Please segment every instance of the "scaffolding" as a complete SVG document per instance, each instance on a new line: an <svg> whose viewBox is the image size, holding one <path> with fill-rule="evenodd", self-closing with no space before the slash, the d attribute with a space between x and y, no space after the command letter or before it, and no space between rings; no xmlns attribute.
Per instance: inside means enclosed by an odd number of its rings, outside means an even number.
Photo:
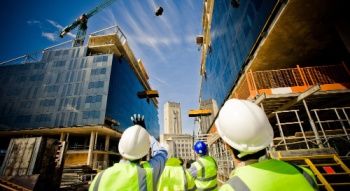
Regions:
<svg viewBox="0 0 350 191"><path fill-rule="evenodd" d="M268 153L275 152L281 152L294 153L296 158L300 157L299 152L305 152L310 155L322 153L325 150L334 150L334 154L348 166L350 163L350 122L349 118L350 110L349 104L350 98L350 74L346 64L342 64L301 68L298 66L295 68L254 72L248 71L237 86L233 91L231 97L234 98L249 100L260 106L266 113L273 127L275 136L268 149ZM218 134L215 126L213 123L206 140L209 146L209 153L218 163L218 176L219 184L228 180L232 171L235 167L231 156L225 146L223 141ZM323 180L321 181L323 175L321 172L319 182L319 186L327 190L331 190L332 185L348 185L349 180L342 179L343 183L335 184L328 183ZM313 164L306 166L310 169ZM282 160L290 158L283 158ZM317 163L316 167L319 168Z"/></svg>

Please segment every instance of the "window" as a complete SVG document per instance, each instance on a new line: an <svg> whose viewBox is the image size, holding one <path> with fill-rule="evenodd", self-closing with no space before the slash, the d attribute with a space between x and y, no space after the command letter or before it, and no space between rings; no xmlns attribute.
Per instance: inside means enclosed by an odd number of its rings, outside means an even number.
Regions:
<svg viewBox="0 0 350 191"><path fill-rule="evenodd" d="M37 115L35 119L35 122L38 122L51 121L51 115L53 114L39 114L41 115Z"/></svg>
<svg viewBox="0 0 350 191"><path fill-rule="evenodd" d="M100 116L100 111L86 111L84 112L83 113L83 119L94 118L99 118Z"/></svg>
<svg viewBox="0 0 350 191"><path fill-rule="evenodd" d="M52 66L53 67L61 67L65 66L65 63L67 62L63 61L59 61L55 62Z"/></svg>
<svg viewBox="0 0 350 191"><path fill-rule="evenodd" d="M101 102L102 100L102 95L98 95L96 96L90 96L86 97L86 102L84 103L90 103Z"/></svg>
<svg viewBox="0 0 350 191"><path fill-rule="evenodd" d="M99 68L97 69L92 69L91 71L91 75L95 75L106 74L106 68Z"/></svg>
<svg viewBox="0 0 350 191"><path fill-rule="evenodd" d="M97 82L90 82L88 86L88 89L97 88L104 87L104 81L99 81Z"/></svg>
<svg viewBox="0 0 350 191"><path fill-rule="evenodd" d="M16 80L16 82L24 82L26 80L26 76L18 76Z"/></svg>

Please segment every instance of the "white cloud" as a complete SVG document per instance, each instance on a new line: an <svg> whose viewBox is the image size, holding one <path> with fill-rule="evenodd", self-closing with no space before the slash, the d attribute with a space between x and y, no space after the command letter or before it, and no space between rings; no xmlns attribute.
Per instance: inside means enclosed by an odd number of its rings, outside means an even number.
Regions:
<svg viewBox="0 0 350 191"><path fill-rule="evenodd" d="M47 38L48 40L53 41L53 42L58 41L58 35L54 33L48 33L42 32L42 36Z"/></svg>
<svg viewBox="0 0 350 191"><path fill-rule="evenodd" d="M30 25L34 25L36 24L40 25L42 23L39 21L35 20L31 20L26 22Z"/></svg>

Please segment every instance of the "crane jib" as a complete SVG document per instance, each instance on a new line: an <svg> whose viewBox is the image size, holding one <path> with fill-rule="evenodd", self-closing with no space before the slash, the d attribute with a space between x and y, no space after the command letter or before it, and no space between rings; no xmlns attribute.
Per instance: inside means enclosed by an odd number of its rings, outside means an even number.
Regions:
<svg viewBox="0 0 350 191"><path fill-rule="evenodd" d="M89 12L90 13L84 14L82 15L71 24L62 29L62 30L60 33L60 37L62 38L68 33L74 29L78 26L78 31L76 35L75 40L73 44L73 47L75 47L83 45L87 28L87 23L89 18L97 13L103 9L107 7L116 1L117 0L106 0L101 4Z"/></svg>

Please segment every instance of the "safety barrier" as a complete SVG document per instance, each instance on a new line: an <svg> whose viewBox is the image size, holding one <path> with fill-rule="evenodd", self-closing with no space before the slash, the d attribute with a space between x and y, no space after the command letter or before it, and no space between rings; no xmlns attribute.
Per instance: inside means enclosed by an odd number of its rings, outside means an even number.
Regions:
<svg viewBox="0 0 350 191"><path fill-rule="evenodd" d="M350 72L345 63L341 63L343 64L334 65L310 67L300 68L297 64L297 68L282 69L278 70L258 71L253 72L249 70L244 77L242 82L236 90L235 89L234 96L235 98L244 99L250 99L254 97L263 93L270 94L302 92L312 86L317 84L321 85L321 91L323 90L350 89Z"/></svg>

